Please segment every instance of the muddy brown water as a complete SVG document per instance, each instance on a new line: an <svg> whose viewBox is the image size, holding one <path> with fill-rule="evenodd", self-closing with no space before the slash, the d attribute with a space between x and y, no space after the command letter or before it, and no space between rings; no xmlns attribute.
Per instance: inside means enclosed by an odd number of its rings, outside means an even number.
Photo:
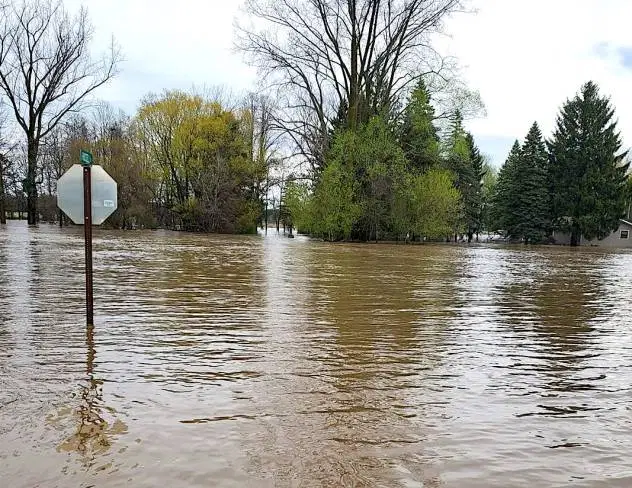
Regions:
<svg viewBox="0 0 632 488"><path fill-rule="evenodd" d="M632 487L632 253L590 249L457 246L337 245L275 236L205 236L156 231L118 232L95 230L95 328L91 335L84 326L82 230L27 226L15 221L0 229L0 487L334 487Z"/></svg>

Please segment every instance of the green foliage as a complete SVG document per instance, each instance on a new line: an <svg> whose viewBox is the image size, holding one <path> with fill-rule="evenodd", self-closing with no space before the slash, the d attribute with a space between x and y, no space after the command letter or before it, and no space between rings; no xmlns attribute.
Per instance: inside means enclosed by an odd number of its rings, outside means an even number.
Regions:
<svg viewBox="0 0 632 488"><path fill-rule="evenodd" d="M434 124L435 114L434 109L430 101L430 95L423 80L420 80L417 86L411 95L405 110L400 137L400 143L411 165L418 170L424 170L438 163L440 159L440 149L438 131Z"/></svg>
<svg viewBox="0 0 632 488"><path fill-rule="evenodd" d="M462 217L460 192L453 186L454 176L450 171L433 166L420 173L416 164L410 163L388 124L382 117L372 117L367 124L356 129L339 131L330 152L328 164L311 197L305 187L290 186L287 192L286 201L293 219L300 218L313 234L332 240L350 238L364 240L393 239L400 240L411 234L431 239L442 238L458 230Z"/></svg>
<svg viewBox="0 0 632 488"><path fill-rule="evenodd" d="M550 202L547 174L548 170L548 154L538 125L534 122L528 133L521 149L515 174L516 178L515 187L520 187L520 191L515 194L515 225L510 231L512 235L521 238L527 243L542 242L548 233L549 224Z"/></svg>
<svg viewBox="0 0 632 488"><path fill-rule="evenodd" d="M330 241L350 238L352 229L361 213L361 207L356 201L356 185L352 171L348 168L343 167L339 161L332 161L323 172L321 180L315 191L313 199L313 213L314 217L313 228L314 233Z"/></svg>
<svg viewBox="0 0 632 488"><path fill-rule="evenodd" d="M471 240L472 235L480 232L482 226L483 210L483 191L482 186L484 175L484 159L475 143L472 135L468 132L465 138L467 145L469 159L464 176L468 183L462 187L464 210L464 222L469 239Z"/></svg>
<svg viewBox="0 0 632 488"><path fill-rule="evenodd" d="M309 191L309 186L305 183L301 183L294 181L290 181L285 188L284 202L289 217L286 223L291 227L296 228L298 232L309 233L312 229L312 207L312 197Z"/></svg>
<svg viewBox="0 0 632 488"><path fill-rule="evenodd" d="M455 231L461 212L461 196L458 190L453 185L453 175L448 171L437 168L433 168L413 178L412 196L414 213L413 212L412 229L417 234L432 239L442 238L451 234Z"/></svg>
<svg viewBox="0 0 632 488"><path fill-rule="evenodd" d="M149 97L142 105L133 123L133 136L137 145L143 148L142 157L147 174L153 182L158 202L169 211L177 224L186 230L224 232L253 232L261 210L258 195L253 190L260 179L261 163L253 156L252 141L248 139L248 128L252 124L250 114L239 114L225 109L218 103L179 91L167 92L161 97Z"/></svg>
<svg viewBox="0 0 632 488"><path fill-rule="evenodd" d="M461 194L463 211L459 227L463 227L468 236L468 241L481 230L483 214L483 203L482 182L484 175L484 159L474 141L473 136L464 130L461 112L456 111L451 118L450 129L445 144L445 158L443 166L454 174L454 184Z"/></svg>
<svg viewBox="0 0 632 488"><path fill-rule="evenodd" d="M535 243L543 241L549 232L550 214L550 201L547 178L548 156L539 126L535 122L530 129L522 146L516 140L505 164L500 171L495 193L493 215L497 227L505 231L511 238L529 243Z"/></svg>
<svg viewBox="0 0 632 488"><path fill-rule="evenodd" d="M517 176L517 168L521 154L521 148L518 140L516 140L505 162L499 172L493 200L491 215L491 219L494 224L494 230L502 230L509 233L518 223L514 210L516 205L515 199L520 190L519 183Z"/></svg>
<svg viewBox="0 0 632 488"><path fill-rule="evenodd" d="M493 230L494 226L493 212L494 198L498 177L497 170L486 161L483 164L482 198L481 221L481 228L487 230Z"/></svg>
<svg viewBox="0 0 632 488"><path fill-rule="evenodd" d="M603 238L618 227L620 218L624 216L626 203L625 178L629 163L624 163L627 152L621 152L621 140L614 117L614 111L608 99L600 96L597 85L591 81L582 86L579 94L564 104L557 119L556 127L550 146L550 176L553 193L552 212L558 228L571 232L571 245L578 245L580 236L587 238Z"/></svg>
<svg viewBox="0 0 632 488"><path fill-rule="evenodd" d="M406 159L390 128L382 117L372 117L368 123L355 131L347 130L340 132L334 143L330 154L332 162L337 162L353 179L357 184L354 192L355 202L360 207L360 215L353 229L353 238L365 240L379 239L389 232L392 222L392 210L399 186L403 184L406 168Z"/></svg>

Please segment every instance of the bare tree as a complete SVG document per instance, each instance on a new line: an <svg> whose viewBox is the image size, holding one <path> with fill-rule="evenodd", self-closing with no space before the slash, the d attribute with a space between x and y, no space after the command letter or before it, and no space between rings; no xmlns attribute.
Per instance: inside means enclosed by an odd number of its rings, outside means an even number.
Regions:
<svg viewBox="0 0 632 488"><path fill-rule="evenodd" d="M8 170L9 164L10 162L6 155L0 152L0 224L6 224L6 205L5 174Z"/></svg>
<svg viewBox="0 0 632 488"><path fill-rule="evenodd" d="M246 0L246 10L262 28L239 28L238 46L248 55L252 64L259 68L271 86L275 86L285 99L286 115L277 121L288 133L304 156L311 160L316 170L322 162L332 118L341 106L347 107L346 125L353 129L372 114L389 112L419 78L424 76L449 77L453 64L450 59L442 57L432 46L432 37L441 32L445 18L452 13L461 10L463 0Z"/></svg>
<svg viewBox="0 0 632 488"><path fill-rule="evenodd" d="M6 115L4 112L4 108L0 103L0 224L6 224L6 204L7 194L10 184L10 180L16 178L13 173L14 161L14 154L15 145L11 143L6 130Z"/></svg>
<svg viewBox="0 0 632 488"><path fill-rule="evenodd" d="M89 95L112 78L117 72L120 54L113 41L108 51L101 59L95 60L90 56L89 47L93 32L86 10L82 8L75 16L71 16L63 7L61 0L23 0L3 8L0 21L0 92L5 96L19 126L25 132L27 147L27 164L24 190L27 196L28 224L35 225L38 219L37 205L38 191L36 181L40 143L69 113L75 113L82 109Z"/></svg>
<svg viewBox="0 0 632 488"><path fill-rule="evenodd" d="M280 163L278 152L281 142L282 132L275 130L274 122L274 106L269 97L252 93L247 96L247 109L249 116L249 135L253 163L257 169L254 190L257 198L262 204L261 224L267 234L269 193L274 181L271 173Z"/></svg>

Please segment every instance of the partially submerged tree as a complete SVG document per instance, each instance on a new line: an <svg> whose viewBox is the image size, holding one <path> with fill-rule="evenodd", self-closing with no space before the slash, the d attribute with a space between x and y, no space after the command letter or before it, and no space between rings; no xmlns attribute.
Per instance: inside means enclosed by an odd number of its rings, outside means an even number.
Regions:
<svg viewBox="0 0 632 488"><path fill-rule="evenodd" d="M517 169L521 155L521 147L519 141L516 139L505 162L499 170L498 177L492 202L491 219L494 224L494 230L501 230L510 235L518 222L515 215L515 209L517 205L517 197L520 191L518 184Z"/></svg>
<svg viewBox="0 0 632 488"><path fill-rule="evenodd" d="M275 130L273 103L267 96L252 93L247 96L244 118L244 124L247 128L247 133L254 172L253 177L253 197L261 204L259 223L267 233L268 219L269 193L276 182L273 173L279 163L279 157L277 153L280 136L279 132Z"/></svg>
<svg viewBox="0 0 632 488"><path fill-rule="evenodd" d="M541 242L547 236L549 225L550 203L547 175L548 167L548 153L538 125L534 122L528 133L522 146L515 173L516 180L513 187L521 189L515 196L517 205L515 209L517 224L513 230L513 234L517 237L523 239L525 243L534 243Z"/></svg>
<svg viewBox="0 0 632 488"><path fill-rule="evenodd" d="M111 79L116 74L120 55L113 42L108 52L101 59L93 60L89 50L93 31L84 7L72 17L64 8L60 0L23 0L2 8L0 20L0 93L4 95L19 126L26 136L27 156L26 178L23 183L24 191L27 195L28 224L32 225L38 222L36 177L38 172L38 157L42 140L59 124L66 115L79 111L91 93Z"/></svg>
<svg viewBox="0 0 632 488"><path fill-rule="evenodd" d="M8 175L10 161L7 154L7 147L6 134L4 128L5 119L2 110L2 105L0 105L0 224L6 224L6 188L8 185L4 182Z"/></svg>

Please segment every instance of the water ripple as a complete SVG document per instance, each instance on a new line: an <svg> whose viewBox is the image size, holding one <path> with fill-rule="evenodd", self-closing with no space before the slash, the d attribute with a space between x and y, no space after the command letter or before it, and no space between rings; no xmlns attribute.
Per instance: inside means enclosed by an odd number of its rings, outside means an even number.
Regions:
<svg viewBox="0 0 632 488"><path fill-rule="evenodd" d="M202 236L159 231L120 232L95 230L96 327L90 334L84 326L82 229L30 228L14 222L0 229L0 465L6 486L209 486L327 486L525 487L529 486L630 486L628 433L632 423L629 376L632 368L631 322L632 254L595 249L531 248L492 246L427 246L331 244L275 236Z"/></svg>

